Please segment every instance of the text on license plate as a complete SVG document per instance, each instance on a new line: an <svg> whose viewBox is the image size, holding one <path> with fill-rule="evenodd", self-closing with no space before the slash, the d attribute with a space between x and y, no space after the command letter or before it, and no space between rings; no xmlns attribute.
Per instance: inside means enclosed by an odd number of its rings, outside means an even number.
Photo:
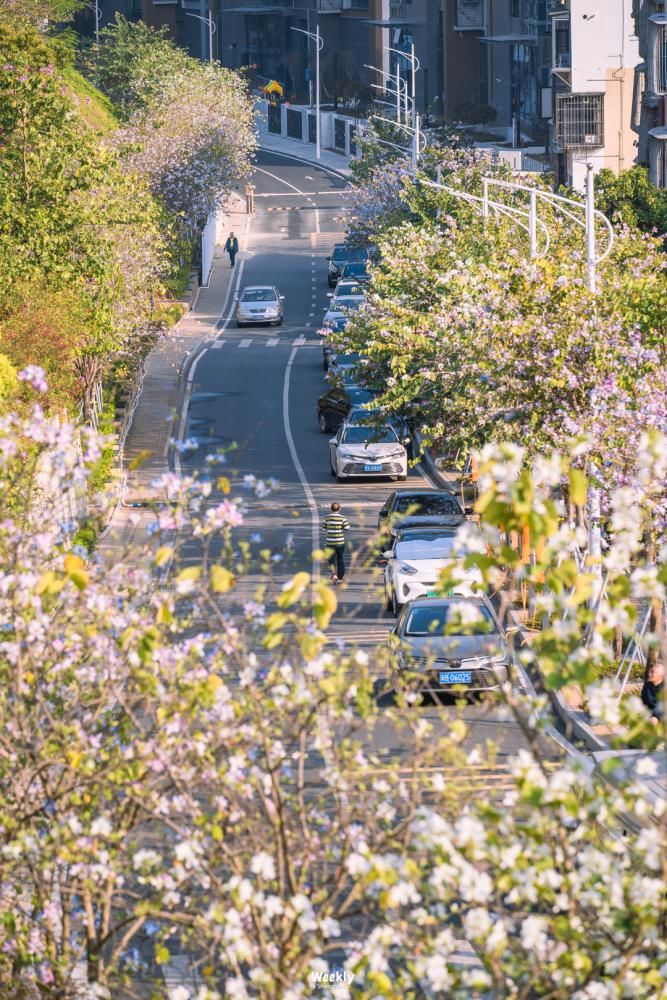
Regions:
<svg viewBox="0 0 667 1000"><path fill-rule="evenodd" d="M444 684L470 684L472 680L472 671L439 671L439 683Z"/></svg>
<svg viewBox="0 0 667 1000"><path fill-rule="evenodd" d="M382 472L382 464L364 464L364 472Z"/></svg>

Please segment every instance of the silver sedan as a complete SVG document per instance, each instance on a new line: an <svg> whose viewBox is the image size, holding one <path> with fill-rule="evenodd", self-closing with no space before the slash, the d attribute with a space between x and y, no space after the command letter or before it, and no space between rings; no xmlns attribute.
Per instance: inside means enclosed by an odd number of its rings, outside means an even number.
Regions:
<svg viewBox="0 0 667 1000"><path fill-rule="evenodd" d="M236 309L236 322L238 327L265 323L278 326L283 322L283 311L284 296L280 295L276 286L253 286L245 287L238 298Z"/></svg>

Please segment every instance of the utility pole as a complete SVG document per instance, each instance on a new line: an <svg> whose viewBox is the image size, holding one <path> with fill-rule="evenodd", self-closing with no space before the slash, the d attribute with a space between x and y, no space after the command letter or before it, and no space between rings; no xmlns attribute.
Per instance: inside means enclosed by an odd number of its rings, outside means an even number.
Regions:
<svg viewBox="0 0 667 1000"><path fill-rule="evenodd" d="M315 101L316 103L316 157L319 161L321 157L321 125L320 102L320 53L323 47L324 43L323 39L319 31L319 24L316 24L316 33L303 29L292 27L291 30L303 34L315 43L316 49L315 57L316 61Z"/></svg>

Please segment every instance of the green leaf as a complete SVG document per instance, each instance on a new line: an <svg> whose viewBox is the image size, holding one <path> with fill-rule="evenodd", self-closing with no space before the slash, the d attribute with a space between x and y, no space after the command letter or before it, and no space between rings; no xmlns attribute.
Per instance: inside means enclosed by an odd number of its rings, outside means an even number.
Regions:
<svg viewBox="0 0 667 1000"><path fill-rule="evenodd" d="M569 489L570 497L573 503L578 506L582 506L586 503L588 484L587 478L581 470L576 468L569 469Z"/></svg>

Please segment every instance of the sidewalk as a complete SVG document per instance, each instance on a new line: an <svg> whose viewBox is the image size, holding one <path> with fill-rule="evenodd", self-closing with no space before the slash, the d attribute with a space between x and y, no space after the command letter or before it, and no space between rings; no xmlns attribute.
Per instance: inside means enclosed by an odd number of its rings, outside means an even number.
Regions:
<svg viewBox="0 0 667 1000"><path fill-rule="evenodd" d="M258 134L259 145L262 150L290 155L334 171L346 177L351 176L350 157L325 149L321 149L321 157L318 162L315 153L315 146L311 143L307 143L300 140L289 139L260 130Z"/></svg>
<svg viewBox="0 0 667 1000"><path fill-rule="evenodd" d="M146 359L143 381L125 443L122 465L126 476L123 499L123 506L139 505L156 497L150 483L168 467L169 440L178 432L179 402L184 372L205 341L215 339L217 323L223 311L229 308L231 297L231 284L238 271L231 268L222 247L217 246L209 285L200 289L192 309L163 338ZM234 211L226 214L226 227L238 234L240 245L238 261L243 260L245 245L244 236L247 217L245 212ZM129 468L134 460L141 462L136 469Z"/></svg>

